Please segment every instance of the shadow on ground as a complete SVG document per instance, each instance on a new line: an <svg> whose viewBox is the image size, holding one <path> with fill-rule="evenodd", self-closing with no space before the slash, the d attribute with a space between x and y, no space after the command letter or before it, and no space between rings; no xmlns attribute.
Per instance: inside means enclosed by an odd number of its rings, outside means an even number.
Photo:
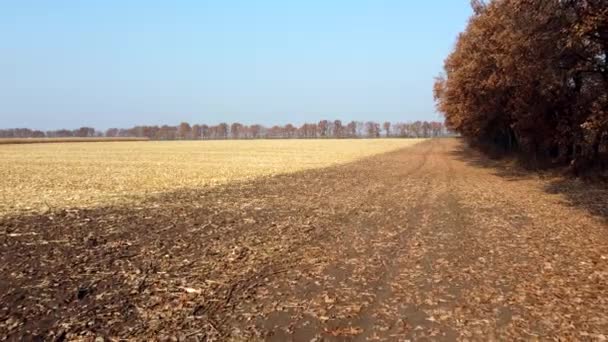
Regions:
<svg viewBox="0 0 608 342"><path fill-rule="evenodd" d="M37 214L16 214L0 219L0 274L7 275L0 280L0 340L75 340L99 337L152 340L177 332L197 340L227 340L234 323L241 319L239 306L254 300L272 300L274 293L256 293L272 276L292 272L301 277L315 269L326 258L321 247L338 240L336 227L341 227L347 214L358 210L356 201L346 202L342 199L357 199L366 186L383 182L393 162L390 156L399 156L402 152L394 151L335 166L230 183L216 187L173 191L152 196L137 204L129 203L91 208L65 208ZM411 150L421 156L428 155L429 144ZM254 306L249 317L257 313Z"/></svg>
<svg viewBox="0 0 608 342"><path fill-rule="evenodd" d="M565 197L567 205L585 210L591 214L604 220L608 221L608 183L600 181L586 181L581 179L565 176L557 171L535 171L527 170L508 159L491 158L470 147L462 140L450 153L453 157L470 165L476 167L491 169L493 174L513 182L528 180L541 180L544 184L544 190L550 194L559 194Z"/></svg>

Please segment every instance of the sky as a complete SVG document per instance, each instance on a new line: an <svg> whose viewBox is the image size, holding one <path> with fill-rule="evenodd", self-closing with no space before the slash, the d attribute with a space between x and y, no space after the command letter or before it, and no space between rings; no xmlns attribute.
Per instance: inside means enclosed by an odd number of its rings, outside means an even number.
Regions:
<svg viewBox="0 0 608 342"><path fill-rule="evenodd" d="M278 0L84 1L70 0L2 0L0 4L0 128L28 127L42 130L91 126L101 129L148 124L208 123L231 122L275 124L314 122L324 119L393 121L442 120L434 107L432 92L433 79L441 72L444 59L453 48L458 33L464 29L471 12L468 0L421 1L393 0L316 0L298 1Z"/></svg>

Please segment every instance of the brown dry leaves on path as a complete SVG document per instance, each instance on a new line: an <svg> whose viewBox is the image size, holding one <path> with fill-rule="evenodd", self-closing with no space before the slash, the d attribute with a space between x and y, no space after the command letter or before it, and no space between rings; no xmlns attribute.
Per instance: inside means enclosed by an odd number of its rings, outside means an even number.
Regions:
<svg viewBox="0 0 608 342"><path fill-rule="evenodd" d="M171 193L152 198L139 207L113 207L83 210L63 210L36 216L16 216L0 221L0 273L0 335L9 339L40 336L49 339L78 339L87 337L196 340L328 340L507 339L534 339L601 340L608 337L608 242L606 218L571 201L567 195L547 192L554 180L529 176L507 177L492 167L482 167L483 158L466 153L458 140L432 140L410 148L335 167L283 175L201 191ZM593 195L605 200L607 192L598 191Z"/></svg>

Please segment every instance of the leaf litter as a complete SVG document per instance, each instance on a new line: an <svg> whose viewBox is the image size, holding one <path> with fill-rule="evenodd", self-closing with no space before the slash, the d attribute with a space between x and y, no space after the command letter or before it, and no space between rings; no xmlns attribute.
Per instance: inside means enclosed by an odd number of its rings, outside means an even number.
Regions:
<svg viewBox="0 0 608 342"><path fill-rule="evenodd" d="M410 148L343 165L234 183L221 187L167 193L149 198L136 207L126 205L89 208L58 209L42 214L8 216L0 220L0 271L5 276L0 283L0 336L6 339L87 340L153 339L171 341L278 340L319 340L331 339L384 340L556 339L577 340L603 340L608 330L608 275L606 222L584 210L564 205L561 198L544 193L545 180L530 178L516 182L497 176L492 169L473 166L455 157L453 151L462 147L457 140L433 140Z"/></svg>

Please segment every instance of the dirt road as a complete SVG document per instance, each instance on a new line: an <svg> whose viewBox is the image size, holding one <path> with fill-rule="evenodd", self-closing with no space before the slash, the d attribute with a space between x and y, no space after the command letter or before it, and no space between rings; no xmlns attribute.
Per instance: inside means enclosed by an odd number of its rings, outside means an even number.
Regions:
<svg viewBox="0 0 608 342"><path fill-rule="evenodd" d="M142 207L55 211L36 216L4 218L0 223L0 336L10 340L43 338L65 340L93 337L182 340L391 340L532 339L601 340L608 337L608 191L575 181L509 172L467 149L457 140L443 139L424 142L411 148L336 167L281 176L205 190L174 193L152 198Z"/></svg>

